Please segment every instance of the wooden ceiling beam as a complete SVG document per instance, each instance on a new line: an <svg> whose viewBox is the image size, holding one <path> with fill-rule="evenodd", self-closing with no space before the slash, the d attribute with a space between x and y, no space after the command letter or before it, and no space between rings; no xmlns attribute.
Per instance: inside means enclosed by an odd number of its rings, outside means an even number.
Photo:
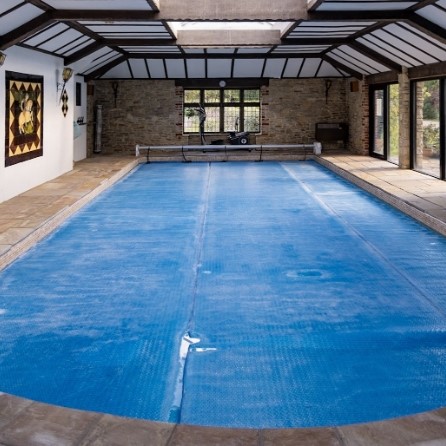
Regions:
<svg viewBox="0 0 446 446"><path fill-rule="evenodd" d="M390 70L398 72L402 72L402 66L385 57L379 53L366 46L358 42L350 42L349 46L369 58L385 66Z"/></svg>
<svg viewBox="0 0 446 446"><path fill-rule="evenodd" d="M346 65L341 63L327 55L323 55L323 60L324 60L335 67L336 68L349 74L353 77L354 77L360 80L363 79L363 74L353 69Z"/></svg>
<svg viewBox="0 0 446 446"><path fill-rule="evenodd" d="M124 55L122 55L116 59L106 64L99 68L84 76L86 82L87 81L92 80L100 77L110 70L128 59L128 57Z"/></svg>
<svg viewBox="0 0 446 446"><path fill-rule="evenodd" d="M56 21L52 16L51 12L46 12L29 21L10 32L5 34L0 37L0 49L6 49L21 42L42 29L56 22Z"/></svg>

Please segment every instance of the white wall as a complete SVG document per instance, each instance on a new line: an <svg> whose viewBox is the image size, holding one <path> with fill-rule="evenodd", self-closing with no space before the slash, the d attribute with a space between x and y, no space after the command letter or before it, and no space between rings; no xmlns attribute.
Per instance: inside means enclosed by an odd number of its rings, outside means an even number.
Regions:
<svg viewBox="0 0 446 446"><path fill-rule="evenodd" d="M12 47L4 51L7 56L5 63L0 69L0 139L3 143L0 150L0 202L4 201L71 170L73 166L73 124L75 105L74 82L73 77L67 84L67 92L69 96L69 108L66 118L63 114L59 100L60 91L57 91L57 83L60 79L63 68L63 59L19 47ZM19 163L5 168L5 71L11 71L26 74L44 76L43 128L43 156Z"/></svg>

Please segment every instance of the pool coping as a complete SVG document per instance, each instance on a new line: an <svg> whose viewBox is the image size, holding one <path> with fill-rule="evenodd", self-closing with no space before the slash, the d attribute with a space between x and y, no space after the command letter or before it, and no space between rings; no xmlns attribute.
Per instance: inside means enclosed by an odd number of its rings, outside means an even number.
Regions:
<svg viewBox="0 0 446 446"><path fill-rule="evenodd" d="M402 212L443 235L446 236L446 222L432 215L424 209L417 206L417 204L410 200L399 197L365 180L354 174L337 164L322 157L312 157L315 161L334 172L338 175L389 204Z"/></svg>
<svg viewBox="0 0 446 446"><path fill-rule="evenodd" d="M37 402L0 392L0 446L18 445L22 446L35 445L57 446L142 445L166 446L183 445L254 445L258 446L275 445L306 445L360 446L379 445L385 446L432 445L446 444L446 408L403 417L375 422L323 428L269 429L236 429L182 425L127 418L92 412L65 408ZM73 214L126 175L144 160L138 159L127 163L117 171L113 172L90 191L72 204L62 209L0 257L0 270L6 266L55 229ZM410 203L344 169L342 156L336 161L321 156L314 159L343 177L427 225L446 235L446 223Z"/></svg>

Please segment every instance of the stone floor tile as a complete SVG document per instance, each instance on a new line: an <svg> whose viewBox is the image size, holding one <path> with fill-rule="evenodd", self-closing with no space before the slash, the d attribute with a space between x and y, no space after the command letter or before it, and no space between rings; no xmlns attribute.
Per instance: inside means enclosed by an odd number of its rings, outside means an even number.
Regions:
<svg viewBox="0 0 446 446"><path fill-rule="evenodd" d="M10 423L4 425L0 431L0 441L12 446L78 446L79 442L91 431L92 426L99 421L101 415L96 413L66 409L59 407L34 402L18 413Z"/></svg>
<svg viewBox="0 0 446 446"><path fill-rule="evenodd" d="M109 415L104 415L81 442L78 446L143 446L147 445L154 446L166 446L172 433L175 428L174 424L150 422L151 421L122 418Z"/></svg>
<svg viewBox="0 0 446 446"><path fill-rule="evenodd" d="M236 429L214 428L192 426L178 425L177 426L167 446L254 446L260 446L259 440L260 432L253 429Z"/></svg>
<svg viewBox="0 0 446 446"><path fill-rule="evenodd" d="M444 417L434 411L403 418L374 423L340 427L339 430L342 436L345 446L441 446L446 445L446 422Z"/></svg>
<svg viewBox="0 0 446 446"><path fill-rule="evenodd" d="M0 244L0 256L4 254L8 251L10 250L12 245L6 244Z"/></svg>
<svg viewBox="0 0 446 446"><path fill-rule="evenodd" d="M429 214L437 218L442 221L446 221L446 209L442 208L441 209L435 210L431 210L430 209Z"/></svg>
<svg viewBox="0 0 446 446"><path fill-rule="evenodd" d="M17 243L33 232L35 228L11 228L0 234L0 244L6 245L8 244L13 245Z"/></svg>
<svg viewBox="0 0 446 446"><path fill-rule="evenodd" d="M261 437L262 439L261 445L266 446L342 446L342 443L340 442L339 435L335 429L329 428L304 428L300 429L288 429L266 430L262 431Z"/></svg>
<svg viewBox="0 0 446 446"><path fill-rule="evenodd" d="M33 403L31 400L20 398L4 393L0 393L0 430L7 424L14 420L15 418L20 412Z"/></svg>

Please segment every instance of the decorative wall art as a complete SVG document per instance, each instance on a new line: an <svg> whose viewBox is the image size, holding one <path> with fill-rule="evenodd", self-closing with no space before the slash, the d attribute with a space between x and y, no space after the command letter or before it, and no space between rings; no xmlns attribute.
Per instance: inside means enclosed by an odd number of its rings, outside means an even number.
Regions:
<svg viewBox="0 0 446 446"><path fill-rule="evenodd" d="M43 76L38 76L6 71L6 103L5 116L6 120L5 157L5 167L38 157L43 155Z"/></svg>

